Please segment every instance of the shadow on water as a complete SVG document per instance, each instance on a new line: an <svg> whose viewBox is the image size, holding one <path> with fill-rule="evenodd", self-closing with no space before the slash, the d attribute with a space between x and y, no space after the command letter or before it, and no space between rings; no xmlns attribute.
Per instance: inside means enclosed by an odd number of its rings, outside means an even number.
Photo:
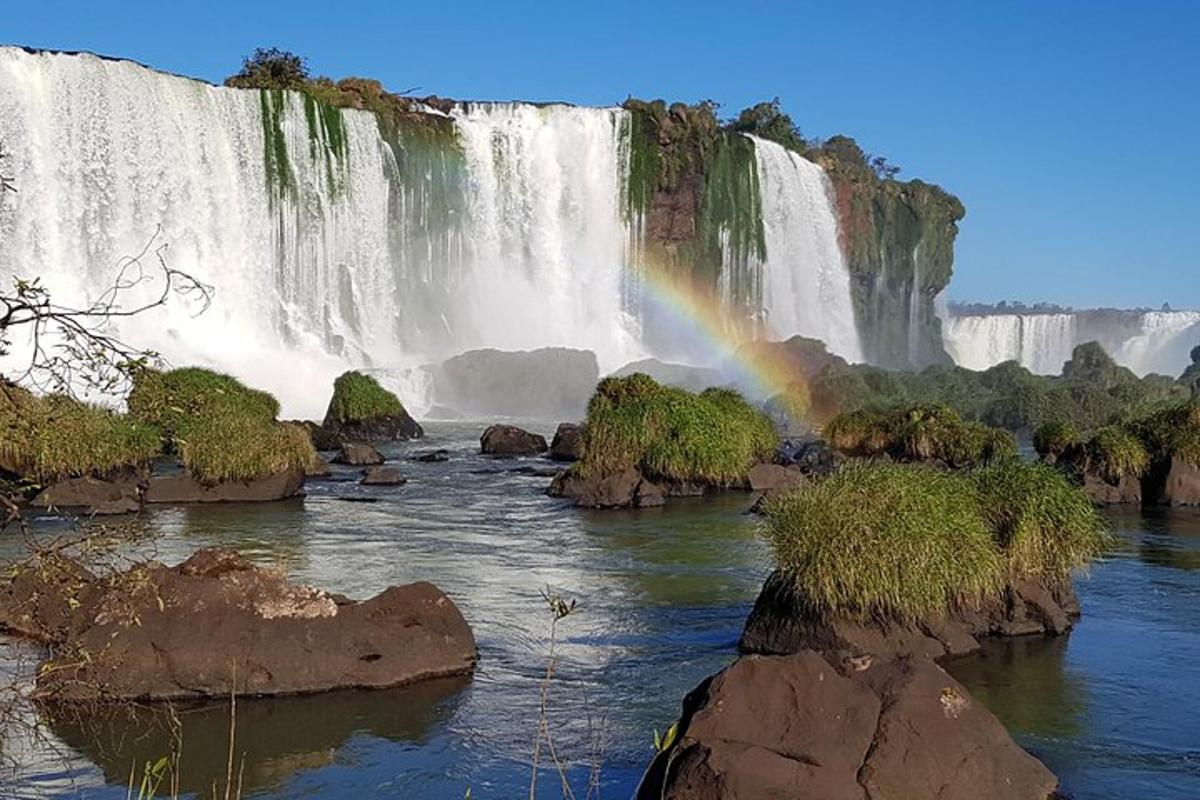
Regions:
<svg viewBox="0 0 1200 800"><path fill-rule="evenodd" d="M337 763L339 751L355 736L367 736L420 748L432 729L453 715L469 678L435 680L411 687L372 691L342 691L312 696L241 699L236 704L235 781L241 765L244 792L279 788L298 772L329 767ZM52 731L66 744L100 767L108 784L119 786L127 783L132 767L139 775L143 766L168 754L174 740L172 714L164 707L109 707L83 712L61 709L42 711ZM180 762L181 792L205 792L226 783L230 713L229 702L214 702L176 709L182 744Z"/></svg>

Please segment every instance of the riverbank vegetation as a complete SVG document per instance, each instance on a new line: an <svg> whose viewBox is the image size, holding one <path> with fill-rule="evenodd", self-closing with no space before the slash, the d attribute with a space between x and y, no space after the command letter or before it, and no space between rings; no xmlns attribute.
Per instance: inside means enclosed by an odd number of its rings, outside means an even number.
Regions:
<svg viewBox="0 0 1200 800"><path fill-rule="evenodd" d="M964 419L948 406L934 404L905 407L882 413L859 410L839 415L826 423L822 431L832 447L847 455L859 457L887 456L898 461L915 462L937 462L952 467L965 467L989 463L1017 456L1017 439L1009 432Z"/></svg>
<svg viewBox="0 0 1200 800"><path fill-rule="evenodd" d="M791 576L800 591L817 612L904 619L919 618L998 599L1006 583L1027 578L1060 579L1102 553L1111 543L1103 523L1087 498L1054 468L1012 460L993 466L957 471L882 462L852 463L824 479L767 501L768 529L778 567Z"/></svg>
<svg viewBox="0 0 1200 800"><path fill-rule="evenodd" d="M608 474L635 467L648 479L723 485L743 482L751 466L772 456L779 438L769 418L734 391L714 388L695 394L677 388L662 386L646 375L638 373L626 377L602 379L590 402L582 433L582 456L574 469L581 475Z"/></svg>

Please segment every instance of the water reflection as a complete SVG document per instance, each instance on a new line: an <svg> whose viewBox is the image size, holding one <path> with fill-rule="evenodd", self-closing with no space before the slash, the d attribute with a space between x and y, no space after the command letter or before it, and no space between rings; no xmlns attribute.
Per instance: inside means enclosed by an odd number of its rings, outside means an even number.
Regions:
<svg viewBox="0 0 1200 800"><path fill-rule="evenodd" d="M461 692L470 679L460 678L427 682L413 687L378 691L343 691L312 696L238 700L236 710L235 776L241 766L243 787L247 792L278 787L299 771L328 767L336 762L338 752L353 736L362 735L420 746L432 729L455 713ZM60 740L88 758L103 771L106 782L119 786L128 781L131 767L140 774L142 766L167 754L175 739L171 713L162 708L110 707L81 713L68 710L43 711L43 717ZM212 703L176 711L181 739L180 792L202 792L224 785L228 766L229 703Z"/></svg>
<svg viewBox="0 0 1200 800"><path fill-rule="evenodd" d="M1074 737L1082 731L1087 704L1087 694L1083 676L1067 668L1066 659L1069 637L1026 636L1013 639L987 641L980 652L946 663L945 668L960 681L1010 729L1047 737Z"/></svg>

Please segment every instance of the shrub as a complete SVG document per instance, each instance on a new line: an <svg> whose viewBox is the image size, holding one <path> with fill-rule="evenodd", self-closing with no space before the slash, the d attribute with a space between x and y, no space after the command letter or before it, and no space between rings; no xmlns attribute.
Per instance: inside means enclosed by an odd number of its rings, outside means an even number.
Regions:
<svg viewBox="0 0 1200 800"><path fill-rule="evenodd" d="M362 422L389 416L401 416L407 413L403 405L397 396L380 385L375 378L356 371L349 371L336 378L334 385L334 391L325 418L326 425Z"/></svg>
<svg viewBox="0 0 1200 800"><path fill-rule="evenodd" d="M230 376L199 368L185 368L164 372L144 370L136 375L128 403L131 416L162 429L167 442L190 472L201 481L249 480L288 469L305 469L317 458L310 439L299 427L277 422L278 402L270 394L250 388Z"/></svg>
<svg viewBox="0 0 1200 800"><path fill-rule="evenodd" d="M1037 428L1033 437L1033 446L1038 454L1044 456L1050 455L1058 457L1068 450L1082 443L1082 437L1078 429L1073 423L1057 421L1045 423Z"/></svg>
<svg viewBox="0 0 1200 800"><path fill-rule="evenodd" d="M582 458L576 468L581 474L609 473L635 467L651 478L727 485L744 479L750 467L773 454L779 440L770 420L731 389L709 389L697 395L678 388L661 386L647 375L638 373L625 377L603 378L589 404L582 435Z"/></svg>
<svg viewBox="0 0 1200 800"><path fill-rule="evenodd" d="M977 488L981 513L1005 557L1010 578L1066 578L1071 570L1085 565L1111 545L1105 526L1090 500L1059 471L1043 463L1015 461L1001 465L982 468L967 473Z"/></svg>
<svg viewBox="0 0 1200 800"><path fill-rule="evenodd" d="M1152 459L1163 460L1178 457L1192 464L1200 464L1200 400L1192 400L1153 412L1130 423L1129 427L1147 448Z"/></svg>
<svg viewBox="0 0 1200 800"><path fill-rule="evenodd" d="M852 456L869 456L885 453L900 461L938 461L952 467L963 467L1012 457L1017 454L1017 445L1014 437L1008 432L964 420L954 411L942 405L918 405L881 414L859 411L839 415L824 426L825 436L833 448Z"/></svg>
<svg viewBox="0 0 1200 800"><path fill-rule="evenodd" d="M4 387L0 392L0 465L19 476L43 482L84 475L104 476L118 469L142 465L152 459L161 449L161 434L156 428L110 410L87 404L62 395L38 397L14 387Z"/></svg>
<svg viewBox="0 0 1200 800"><path fill-rule="evenodd" d="M1061 579L1102 552L1112 542L1090 500L1057 471L1044 465L1011 460L992 466L953 472L915 465L874 462L852 463L825 479L777 496L767 502L767 527L778 567L790 575L815 612L891 618L915 618L998 598L1005 582L1026 578Z"/></svg>
<svg viewBox="0 0 1200 800"><path fill-rule="evenodd" d="M288 89L297 90L305 88L309 79L308 69L303 58L291 52L272 47L273 48L257 48L253 54L243 59L242 68L240 72L226 79L225 86L241 88L279 90Z"/></svg>
<svg viewBox="0 0 1200 800"><path fill-rule="evenodd" d="M821 613L846 612L856 615L910 618L936 613L954 604L973 604L997 593L1002 585L1003 561L981 516L970 479L958 474L917 466L873 462L848 465L830 477L768 501L768 527L777 565L792 575L803 596Z"/></svg>

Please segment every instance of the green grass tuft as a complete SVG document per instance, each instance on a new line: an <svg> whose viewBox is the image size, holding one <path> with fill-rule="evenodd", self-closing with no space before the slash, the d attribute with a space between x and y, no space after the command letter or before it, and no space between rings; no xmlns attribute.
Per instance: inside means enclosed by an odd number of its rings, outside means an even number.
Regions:
<svg viewBox="0 0 1200 800"><path fill-rule="evenodd" d="M661 386L648 376L640 373L621 378L609 377L601 381L590 403L582 435L582 458L576 468L581 474L609 473L636 466L649 478L727 485L742 481L752 465L771 456L779 441L770 418L744 400L738 393L727 389L709 389L697 395L677 388Z"/></svg>
<svg viewBox="0 0 1200 800"><path fill-rule="evenodd" d="M1084 452L1089 467L1098 471L1111 481L1115 482L1126 476L1141 477L1148 471L1151 460L1149 452L1137 436L1122 426L1112 425L1098 429L1086 444Z"/></svg>
<svg viewBox="0 0 1200 800"><path fill-rule="evenodd" d="M1151 413L1130 423L1130 428L1144 444L1154 460L1177 457L1190 463L1200 465L1200 400L1192 400Z"/></svg>
<svg viewBox="0 0 1200 800"><path fill-rule="evenodd" d="M801 593L818 613L847 613L853 616L914 619L997 598L1006 581L1022 578L1062 578L1112 544L1099 517L1086 496L1052 468L1010 460L994 466L953 472L918 465L866 462L848 465L828 478L777 496L767 503L768 529L778 567L791 575Z"/></svg>
<svg viewBox="0 0 1200 800"><path fill-rule="evenodd" d="M886 453L897 461L941 462L953 468L993 462L1015 457L1018 451L1016 440L1010 433L978 423L963 420L958 413L945 406L930 404L903 408L880 414L862 410L846 413L833 418L823 428L824 434L832 447L848 455L857 456L872 456Z"/></svg>
<svg viewBox="0 0 1200 800"><path fill-rule="evenodd" d="M268 393L249 388L232 377L201 368L185 368L164 372L146 369L136 376L128 401L130 413L134 418L159 428L186 468L202 481L251 480L288 469L305 469L317 457L309 438L299 427L278 422L279 403Z"/></svg>
<svg viewBox="0 0 1200 800"><path fill-rule="evenodd" d="M1033 445L1038 454L1044 456L1050 455L1059 456L1082 443L1083 437L1075 424L1065 421L1052 421L1039 426L1033 435Z"/></svg>
<svg viewBox="0 0 1200 800"><path fill-rule="evenodd" d="M145 464L161 451L161 435L158 429L125 415L59 395L38 397L14 387L3 387L0 391L0 466L23 477L43 482L85 475L104 476L115 470Z"/></svg>
<svg viewBox="0 0 1200 800"><path fill-rule="evenodd" d="M403 405L396 395L385 389L372 377L356 371L348 371L335 380L333 397L328 408L325 420L325 425L363 422L382 417L399 416L407 413Z"/></svg>

